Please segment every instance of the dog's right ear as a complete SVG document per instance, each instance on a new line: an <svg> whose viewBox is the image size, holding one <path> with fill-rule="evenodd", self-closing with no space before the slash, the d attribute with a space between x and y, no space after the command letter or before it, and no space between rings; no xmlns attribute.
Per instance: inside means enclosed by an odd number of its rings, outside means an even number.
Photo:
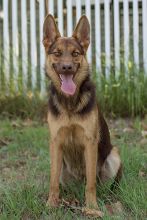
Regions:
<svg viewBox="0 0 147 220"><path fill-rule="evenodd" d="M45 48L49 48L54 42L58 37L61 37L60 33L56 25L54 18L50 13L45 19L43 26L43 44Z"/></svg>
<svg viewBox="0 0 147 220"><path fill-rule="evenodd" d="M86 53L87 50L90 42L90 27L89 22L86 16L84 14L80 19L72 35L72 38L73 36L76 40L77 38L77 40L83 48L85 53Z"/></svg>

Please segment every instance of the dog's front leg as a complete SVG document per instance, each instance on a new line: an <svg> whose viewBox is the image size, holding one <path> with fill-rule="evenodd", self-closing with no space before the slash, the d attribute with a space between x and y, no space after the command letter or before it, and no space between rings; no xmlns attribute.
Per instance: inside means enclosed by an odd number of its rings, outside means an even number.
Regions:
<svg viewBox="0 0 147 220"><path fill-rule="evenodd" d="M59 180L62 164L62 149L58 141L56 140L55 140L51 142L50 147L50 156L51 160L50 177L50 182L49 197L47 203L48 206L55 207L59 205Z"/></svg>
<svg viewBox="0 0 147 220"><path fill-rule="evenodd" d="M93 143L93 142L89 140L86 142L85 149L85 154L86 172L86 177L87 181L86 186L86 190L85 194L86 200L86 206L89 207L98 208L96 198L96 173L97 155L97 143Z"/></svg>

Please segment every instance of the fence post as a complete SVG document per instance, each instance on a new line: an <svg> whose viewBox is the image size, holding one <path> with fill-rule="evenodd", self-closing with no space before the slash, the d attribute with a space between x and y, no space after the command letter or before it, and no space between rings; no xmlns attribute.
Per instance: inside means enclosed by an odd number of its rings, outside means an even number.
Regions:
<svg viewBox="0 0 147 220"><path fill-rule="evenodd" d="M27 83L28 77L27 75L28 71L28 42L27 35L28 31L27 26L27 4L26 0L21 0L21 38L22 42L21 46L22 52L22 78L24 91L25 91L27 87Z"/></svg>
<svg viewBox="0 0 147 220"><path fill-rule="evenodd" d="M139 30L138 15L138 0L133 0L133 40L134 56L134 62L138 70L139 66Z"/></svg>
<svg viewBox="0 0 147 220"><path fill-rule="evenodd" d="M90 25L91 28L91 1L89 0L85 0L86 14L86 15L88 18ZM92 41L89 42L91 42L88 49L87 54L87 58L89 63L91 64L92 62L92 48L91 44L92 46ZM90 34L90 38L91 40L91 36L92 34L91 35L92 31L91 30Z"/></svg>
<svg viewBox="0 0 147 220"><path fill-rule="evenodd" d="M19 54L18 41L18 24L17 17L18 15L17 0L13 0L12 9L12 39L13 55L12 53L13 57L13 70L14 76L13 74L14 84L17 92L18 88L18 72L19 68L17 67L19 67L18 58Z"/></svg>
<svg viewBox="0 0 147 220"><path fill-rule="evenodd" d="M144 70L147 76L147 0L141 0L143 1L142 4L142 15L143 13L142 17L143 21L142 20L143 26L143 56Z"/></svg>
<svg viewBox="0 0 147 220"><path fill-rule="evenodd" d="M69 38L72 34L73 28L73 21L72 17L73 19L72 10L72 1L71 0L67 0L66 5L67 3L67 35Z"/></svg>
<svg viewBox="0 0 147 220"><path fill-rule="evenodd" d="M57 3L58 7L57 5L58 9L58 24L59 30L61 34L62 37L64 33L63 28L63 0L58 0Z"/></svg>
<svg viewBox="0 0 147 220"><path fill-rule="evenodd" d="M81 0L76 0L76 21L77 23L80 18L81 16Z"/></svg>
<svg viewBox="0 0 147 220"><path fill-rule="evenodd" d="M40 35L40 42L39 40L40 46L40 69L41 85L41 95L42 97L45 93L46 86L45 83L45 76L44 69L45 59L44 48L42 43L43 35L43 23L45 15L45 6L44 1L40 0L39 3L39 19Z"/></svg>
<svg viewBox="0 0 147 220"><path fill-rule="evenodd" d="M54 16L54 0L47 0L48 2L48 10L47 15L48 13ZM39 0L41 1L43 0Z"/></svg>
<svg viewBox="0 0 147 220"><path fill-rule="evenodd" d="M10 44L9 33L9 25L8 16L9 18L8 13L8 0L3 0L3 5L4 15L3 30L4 48L4 65L5 75L5 79L6 89L8 93L8 87L7 83L9 82L10 78L10 51L9 42Z"/></svg>
<svg viewBox="0 0 147 220"><path fill-rule="evenodd" d="M95 50L96 66L96 78L98 82L99 83L100 83L101 77L100 78L101 70L101 30L100 32L101 28L100 12L100 2L99 0L95 0Z"/></svg>
<svg viewBox="0 0 147 220"><path fill-rule="evenodd" d="M32 88L34 89L36 87L37 81L36 73L37 61L37 54L36 37L36 15L35 4L35 0L31 0L30 3L30 32L31 40L30 38L31 52L31 66L32 82Z"/></svg>
<svg viewBox="0 0 147 220"><path fill-rule="evenodd" d="M126 1L123 1L123 10L124 26L124 59L126 71L128 72L128 68L129 54L129 13L128 4L129 4L128 0L124 0Z"/></svg>
<svg viewBox="0 0 147 220"><path fill-rule="evenodd" d="M110 52L110 0L104 0L104 4L105 16L104 15L105 21L104 23L105 27L105 64L106 62L105 67L105 72L106 78L109 76L110 72L111 59Z"/></svg>
<svg viewBox="0 0 147 220"><path fill-rule="evenodd" d="M115 75L117 79L119 74L120 68L120 26L119 21L120 23L119 14L119 0L114 0L113 5L114 3L114 19L113 17L114 23L114 51L115 55L114 53L115 61Z"/></svg>

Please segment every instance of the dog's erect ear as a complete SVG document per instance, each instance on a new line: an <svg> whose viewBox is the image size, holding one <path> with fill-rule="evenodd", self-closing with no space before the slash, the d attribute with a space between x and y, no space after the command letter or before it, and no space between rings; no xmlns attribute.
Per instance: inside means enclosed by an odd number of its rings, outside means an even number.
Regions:
<svg viewBox="0 0 147 220"><path fill-rule="evenodd" d="M82 47L83 47L84 51L85 52L86 52L90 42L90 27L89 22L86 16L84 14L80 19L73 33L72 37L76 38Z"/></svg>
<svg viewBox="0 0 147 220"><path fill-rule="evenodd" d="M43 26L43 41L44 47L49 48L54 42L57 38L61 36L59 31L57 27L54 19L52 15L50 13L45 19Z"/></svg>

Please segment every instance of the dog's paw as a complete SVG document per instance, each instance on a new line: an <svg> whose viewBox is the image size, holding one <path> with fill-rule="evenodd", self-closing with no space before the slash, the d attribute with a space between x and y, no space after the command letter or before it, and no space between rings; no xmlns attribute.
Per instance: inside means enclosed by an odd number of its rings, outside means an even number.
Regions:
<svg viewBox="0 0 147 220"><path fill-rule="evenodd" d="M93 217L102 218L104 215L104 213L97 209L95 209L84 207L83 209L82 207L82 212L84 215Z"/></svg>
<svg viewBox="0 0 147 220"><path fill-rule="evenodd" d="M54 208L58 207L60 203L60 199L56 197L52 197L54 196L50 197L49 197L47 201L46 206L50 208Z"/></svg>
<svg viewBox="0 0 147 220"><path fill-rule="evenodd" d="M99 207L95 198L91 199L93 198L90 198L86 199L85 203L86 201L86 207L91 209L95 209L98 210L99 208Z"/></svg>
<svg viewBox="0 0 147 220"><path fill-rule="evenodd" d="M91 209L95 209L98 210L99 208L98 204L96 203L98 202L95 202L91 203L93 202L89 203L91 202L86 202L86 207Z"/></svg>

